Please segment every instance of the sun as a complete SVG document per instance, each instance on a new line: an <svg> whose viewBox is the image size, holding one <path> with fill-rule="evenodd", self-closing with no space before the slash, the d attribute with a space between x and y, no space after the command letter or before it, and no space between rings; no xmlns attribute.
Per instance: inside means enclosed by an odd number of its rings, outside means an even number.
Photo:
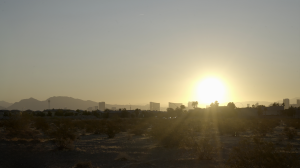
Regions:
<svg viewBox="0 0 300 168"><path fill-rule="evenodd" d="M216 78L207 78L203 80L198 83L196 93L196 98L202 103L209 104L216 101L221 102L223 102L225 97L225 87L223 83L219 80Z"/></svg>

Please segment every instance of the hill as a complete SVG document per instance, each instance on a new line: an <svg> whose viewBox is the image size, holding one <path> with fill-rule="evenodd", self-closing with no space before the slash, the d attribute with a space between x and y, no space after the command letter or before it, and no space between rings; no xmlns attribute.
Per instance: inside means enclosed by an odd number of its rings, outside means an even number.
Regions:
<svg viewBox="0 0 300 168"><path fill-rule="evenodd" d="M6 108L12 105L14 103L9 103L4 101L0 101L0 105L2 108Z"/></svg>
<svg viewBox="0 0 300 168"><path fill-rule="evenodd" d="M58 96L56 97L51 97L49 98L50 102L50 108L59 109L70 109L74 110L78 109L85 110L90 107L93 107L94 110L96 105L97 106L98 106L98 102L87 100L76 99L71 97L62 96ZM43 101L39 101L39 100L32 98L28 98L30 99L24 99L11 105L6 109L13 110L28 110L26 109L35 110L44 110L49 108L48 101L48 99ZM115 107L117 108L115 109L123 108L130 109L130 106L131 106L131 109L135 109L138 108L143 110L147 110L149 107L149 105L141 106L141 105L121 105L113 104L115 105L107 104L106 103L106 108L112 109L110 108Z"/></svg>

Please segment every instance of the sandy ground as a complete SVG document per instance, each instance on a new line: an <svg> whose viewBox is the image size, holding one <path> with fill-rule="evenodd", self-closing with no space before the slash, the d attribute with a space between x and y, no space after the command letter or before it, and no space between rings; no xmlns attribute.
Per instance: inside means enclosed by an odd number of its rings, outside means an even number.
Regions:
<svg viewBox="0 0 300 168"><path fill-rule="evenodd" d="M227 135L221 136L217 136L216 141L220 150L215 155L213 160L199 160L193 155L191 151L183 148L179 149L168 149L161 146L154 140L146 136L140 136L130 135L126 132L121 132L112 139L108 139L106 135L98 135L92 134L86 135L75 141L73 150L68 150L60 151L55 149L55 145L51 141L41 142L33 141L29 142L22 140L13 141L1 140L0 143L0 168L18 168L22 167L37 168L65 168L73 167L80 161L91 161L93 167L106 167L110 168L129 167L129 168L138 167L194 167L216 168L223 164L228 157L231 148L235 146L241 138L250 136L250 133L244 133L237 137ZM274 141L278 145L284 145L284 143L289 142L299 147L300 140L298 136L295 140L284 140L284 142L278 143L278 136L284 127L276 127L274 133L266 135L266 139Z"/></svg>

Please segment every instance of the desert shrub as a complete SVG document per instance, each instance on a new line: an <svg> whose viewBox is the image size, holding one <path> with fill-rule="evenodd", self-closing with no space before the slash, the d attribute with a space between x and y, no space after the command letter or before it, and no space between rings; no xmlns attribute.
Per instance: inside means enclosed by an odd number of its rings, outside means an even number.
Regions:
<svg viewBox="0 0 300 168"><path fill-rule="evenodd" d="M55 116L64 116L64 111L60 110L59 110L55 112Z"/></svg>
<svg viewBox="0 0 300 168"><path fill-rule="evenodd" d="M8 116L12 116L11 112L4 112L3 116L8 117Z"/></svg>
<svg viewBox="0 0 300 168"><path fill-rule="evenodd" d="M120 132L120 128L119 127L116 123L111 121L107 121L106 124L106 128L104 130L105 134L108 135L108 138L114 138L116 134Z"/></svg>
<svg viewBox="0 0 300 168"><path fill-rule="evenodd" d="M50 127L49 124L46 119L41 117L37 117L36 119L35 117L34 124L35 128L39 130L40 128L42 131L46 131L49 130Z"/></svg>
<svg viewBox="0 0 300 168"><path fill-rule="evenodd" d="M75 168L92 168L92 164L91 161L82 161L84 162L81 161L79 162L75 165Z"/></svg>
<svg viewBox="0 0 300 168"><path fill-rule="evenodd" d="M87 111L85 111L81 114L84 115L92 115L92 113Z"/></svg>
<svg viewBox="0 0 300 168"><path fill-rule="evenodd" d="M239 168L251 168L255 167L262 168L268 168L270 167L275 168L279 168L286 167L295 168L300 166L299 158L299 154L298 154L296 149L292 145L288 145L283 148L276 147L272 142L268 142L263 140L259 138L253 138L252 142L250 139L243 139L239 142L237 146L233 148L231 152L227 161L227 165L230 167Z"/></svg>
<svg viewBox="0 0 300 168"><path fill-rule="evenodd" d="M300 120L298 119L285 119L284 122L287 126L292 127L294 127L296 129L300 128Z"/></svg>
<svg viewBox="0 0 300 168"><path fill-rule="evenodd" d="M73 124L72 122L74 128L75 127L77 129L84 129L85 127L85 122L84 124L83 120L73 120Z"/></svg>
<svg viewBox="0 0 300 168"><path fill-rule="evenodd" d="M138 135L147 134L147 130L149 126L149 124L147 120L143 119L136 118L132 118L132 119L125 120L122 125L122 127L127 127L125 128L130 129L130 133L136 135Z"/></svg>
<svg viewBox="0 0 300 168"><path fill-rule="evenodd" d="M13 138L28 139L36 139L38 134L40 133L36 130L28 129L24 130L20 130L16 131L17 130L11 130L7 132L6 137L9 138Z"/></svg>
<svg viewBox="0 0 300 168"><path fill-rule="evenodd" d="M87 132L91 132L95 134L100 134L104 132L104 125L102 121L100 120L89 120L86 126L86 130Z"/></svg>
<svg viewBox="0 0 300 168"><path fill-rule="evenodd" d="M248 129L249 125L249 121L245 119L224 119L216 122L217 128L219 132L221 135L225 134L229 134L234 136L238 136L240 133L244 132Z"/></svg>
<svg viewBox="0 0 300 168"><path fill-rule="evenodd" d="M257 135L262 136L266 136L267 133L272 133L274 128L280 124L279 120L275 119L265 119L261 120L254 120L252 123L251 129L254 134Z"/></svg>
<svg viewBox="0 0 300 168"><path fill-rule="evenodd" d="M8 120L3 123L3 124L6 128L6 137L9 138L17 138L32 139L36 138L36 136L39 132L30 128L31 124L31 117L25 116L13 116Z"/></svg>
<svg viewBox="0 0 300 168"><path fill-rule="evenodd" d="M35 115L36 116L42 117L46 116L44 112L36 112Z"/></svg>
<svg viewBox="0 0 300 168"><path fill-rule="evenodd" d="M74 113L72 112L66 112L65 111L64 116L74 116Z"/></svg>
<svg viewBox="0 0 300 168"><path fill-rule="evenodd" d="M169 120L158 120L157 123L153 124L151 131L150 130L149 135L158 140L164 147L171 148L178 147L182 146L183 141L185 137L184 132L185 134L185 126L182 122L181 124L175 121Z"/></svg>
<svg viewBox="0 0 300 168"><path fill-rule="evenodd" d="M72 121L68 119L60 119L56 121L55 120L54 124L49 132L49 136L54 139L56 146L57 144L58 149L71 149L74 141L75 141L77 137L76 134L76 130L72 124Z"/></svg>
<svg viewBox="0 0 300 168"><path fill-rule="evenodd" d="M208 138L202 138L199 140L194 142L193 149L194 149L196 154L198 158L199 159L201 160L206 159L211 160L213 157L214 151L215 153L215 149L214 147Z"/></svg>
<svg viewBox="0 0 300 168"><path fill-rule="evenodd" d="M103 115L103 118L108 119L110 115L110 110L106 109L103 113L102 117Z"/></svg>
<svg viewBox="0 0 300 168"><path fill-rule="evenodd" d="M286 126L284 129L284 132L283 133L289 140L294 139L295 136L297 136L297 131L295 129L291 128L290 128Z"/></svg>
<svg viewBox="0 0 300 168"><path fill-rule="evenodd" d="M93 111L92 114L93 115L98 118L100 118L100 116L101 116L99 112L95 111Z"/></svg>
<svg viewBox="0 0 300 168"><path fill-rule="evenodd" d="M217 150L216 145L212 144L211 138L199 138L195 133L193 130L189 130L185 132L185 138L183 139L183 143L184 147L191 149L196 157L201 160L209 160L213 159L213 155L215 154Z"/></svg>
<svg viewBox="0 0 300 168"><path fill-rule="evenodd" d="M15 116L11 117L9 120L8 119L5 123L6 128L9 129L17 131L20 130L24 130L28 129L31 123L31 120L28 118L27 118L20 116Z"/></svg>
<svg viewBox="0 0 300 168"><path fill-rule="evenodd" d="M48 111L47 114L47 116L52 116L52 112L50 111Z"/></svg>
<svg viewBox="0 0 300 168"><path fill-rule="evenodd" d="M130 113L124 108L123 110L122 108L121 114L121 118L128 118Z"/></svg>
<svg viewBox="0 0 300 168"><path fill-rule="evenodd" d="M141 135L145 133L145 129L137 127L133 128L131 131L130 129L130 133L134 134L135 135Z"/></svg>
<svg viewBox="0 0 300 168"><path fill-rule="evenodd" d="M115 160L124 161L132 160L132 156L131 158L127 153L123 152L120 152L116 158L115 159Z"/></svg>

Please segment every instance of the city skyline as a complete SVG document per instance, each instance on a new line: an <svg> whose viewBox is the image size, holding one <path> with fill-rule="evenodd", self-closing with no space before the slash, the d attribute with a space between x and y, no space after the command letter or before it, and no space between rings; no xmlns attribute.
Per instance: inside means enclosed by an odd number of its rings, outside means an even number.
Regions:
<svg viewBox="0 0 300 168"><path fill-rule="evenodd" d="M32 105L36 104L39 108L46 109L45 107L50 107L50 101L56 103L55 108L61 108L65 109L75 105L79 103L78 101L89 102L89 110L96 109L103 111L107 108L109 109L113 107L117 109L116 105L119 108L125 108L133 106L132 110L136 108L141 108L144 110L149 110L160 111L160 106L164 111L168 108L172 108L174 109L183 105L184 105L186 109L193 109L194 107L191 103L197 101L182 102L178 103L168 102L149 102L141 104L128 103L126 104L112 104L108 102L102 101L103 102L98 102L90 100L84 100L76 98L64 96L55 96L49 98L46 100L39 100L32 98L27 99L23 99L18 102L13 103L9 103L4 101L0 101L0 108L4 109L6 108L23 110L28 108L28 105ZM273 106L274 102L282 105L284 102L286 109L291 106L296 107L300 107L300 97L296 97L294 98L287 98L280 100L271 102L263 101L254 101L238 102L234 102L236 107L241 108L256 106L260 105L269 106ZM197 103L196 107L201 108L205 108L209 107L212 102L207 104L201 104ZM220 106L227 106L227 104L232 102L228 102L224 103L219 103ZM22 102L24 106L20 107L19 105L15 106L15 104L18 104ZM40 102L45 102L45 104L41 106ZM80 106L76 106L78 107L74 109L86 109L84 108L77 108ZM107 102L109 107L105 107ZM61 105L57 106L57 104L58 103ZM24 102L28 102L25 105ZM13 106L14 108L10 107Z"/></svg>

